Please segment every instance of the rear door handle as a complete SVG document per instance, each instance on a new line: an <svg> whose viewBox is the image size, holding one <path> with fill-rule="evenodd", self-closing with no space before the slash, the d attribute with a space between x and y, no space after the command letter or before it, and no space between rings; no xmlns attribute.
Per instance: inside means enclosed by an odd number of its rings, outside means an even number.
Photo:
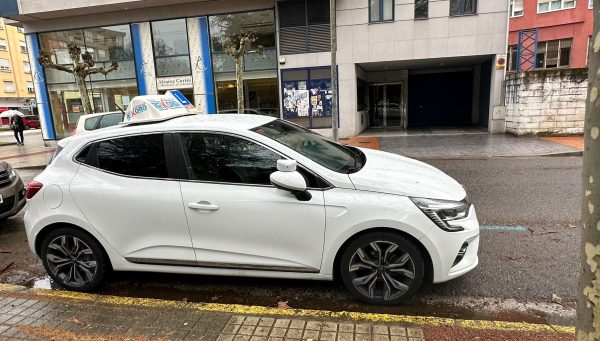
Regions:
<svg viewBox="0 0 600 341"><path fill-rule="evenodd" d="M188 203L188 207L192 209L202 210L209 211L215 211L219 209L219 206L206 201L198 201L200 202L192 203Z"/></svg>

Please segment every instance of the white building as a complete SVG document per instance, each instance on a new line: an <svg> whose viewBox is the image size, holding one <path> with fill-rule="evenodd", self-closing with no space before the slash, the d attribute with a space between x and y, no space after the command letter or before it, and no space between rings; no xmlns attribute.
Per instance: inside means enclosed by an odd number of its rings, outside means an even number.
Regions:
<svg viewBox="0 0 600 341"><path fill-rule="evenodd" d="M3 0L0 4L0 15L22 22L30 48L30 58L35 61L40 49L53 50L58 62L67 63L66 44L73 41L91 52L98 62L118 61L119 70L104 77L95 77L89 80L95 111L114 110L137 94L153 94L176 88L188 96L200 110L208 114L235 108L235 77L233 59L222 49L230 34L246 30L256 30L264 53L245 56L245 99L247 108L259 109L266 114L276 115L330 135L331 128L330 103L329 0L231 0L209 1L169 0L87 0L83 1ZM410 129L414 127L445 127L468 126L483 127L492 132L504 132L504 108L502 98L503 67L496 68L506 51L508 1L501 0L337 0L337 23L340 131L341 138L356 135L366 129ZM31 63L36 76L36 93L45 139L52 140L67 136L82 112L72 77L64 73L42 70L37 63Z"/></svg>

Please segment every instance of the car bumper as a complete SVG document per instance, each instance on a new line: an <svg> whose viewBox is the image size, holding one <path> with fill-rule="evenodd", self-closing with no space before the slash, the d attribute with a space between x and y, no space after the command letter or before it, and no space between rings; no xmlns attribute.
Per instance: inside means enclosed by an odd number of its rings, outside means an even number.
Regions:
<svg viewBox="0 0 600 341"><path fill-rule="evenodd" d="M463 227L464 231L454 232L447 232L440 229L432 230L420 240L428 250L430 254L434 272L433 281L435 283L445 282L461 276L474 269L478 264L479 235L480 229L475 209L472 205L469 214L466 218L454 222L453 225L459 225Z"/></svg>
<svg viewBox="0 0 600 341"><path fill-rule="evenodd" d="M26 203L25 194L25 188L23 183L18 176L12 183L4 187L0 188L0 194L2 197L2 203L0 203L0 219L6 218L12 216L16 214L24 207Z"/></svg>

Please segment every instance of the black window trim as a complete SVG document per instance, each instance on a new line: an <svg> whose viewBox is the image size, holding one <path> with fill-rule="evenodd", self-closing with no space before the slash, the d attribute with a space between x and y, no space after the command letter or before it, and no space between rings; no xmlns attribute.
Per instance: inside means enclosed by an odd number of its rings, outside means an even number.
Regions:
<svg viewBox="0 0 600 341"><path fill-rule="evenodd" d="M230 185L256 187L275 188L272 184L267 185L261 184L234 183L213 181L197 180L190 179L190 175L187 171L181 138L181 134L203 134L224 135L243 139L256 144L277 154L286 159L294 159L287 155L273 148L246 136L228 132L213 130L183 130L172 132L173 145L172 154L176 157L177 161L175 162L177 169L175 173L180 177L180 181L184 182L214 184ZM317 178L325 187L319 188L307 187L307 190L326 191L335 187L328 181L296 160L299 167Z"/></svg>
<svg viewBox="0 0 600 341"><path fill-rule="evenodd" d="M172 139L172 135L170 132L162 131L151 131L153 132L133 133L106 137L85 143L78 148L73 154L71 161L81 166L83 166L105 173L122 177L136 179L152 180L175 181L180 181L177 177L177 169L175 161L172 151L173 144ZM165 155L167 167L168 178L156 177L151 177L137 176L118 173L102 169L97 164L97 147L100 142L121 138L146 135L154 135L157 134L162 134L165 147ZM90 145L90 149L86 158L85 163L77 160L77 156L85 150Z"/></svg>

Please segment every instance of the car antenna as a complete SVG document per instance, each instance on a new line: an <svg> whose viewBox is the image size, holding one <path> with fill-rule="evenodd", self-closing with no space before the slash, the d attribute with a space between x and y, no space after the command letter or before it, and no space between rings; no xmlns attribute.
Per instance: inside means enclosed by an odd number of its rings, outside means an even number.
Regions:
<svg viewBox="0 0 600 341"><path fill-rule="evenodd" d="M126 114L122 108L117 104L115 102L115 106L121 111L124 116L126 115Z"/></svg>

